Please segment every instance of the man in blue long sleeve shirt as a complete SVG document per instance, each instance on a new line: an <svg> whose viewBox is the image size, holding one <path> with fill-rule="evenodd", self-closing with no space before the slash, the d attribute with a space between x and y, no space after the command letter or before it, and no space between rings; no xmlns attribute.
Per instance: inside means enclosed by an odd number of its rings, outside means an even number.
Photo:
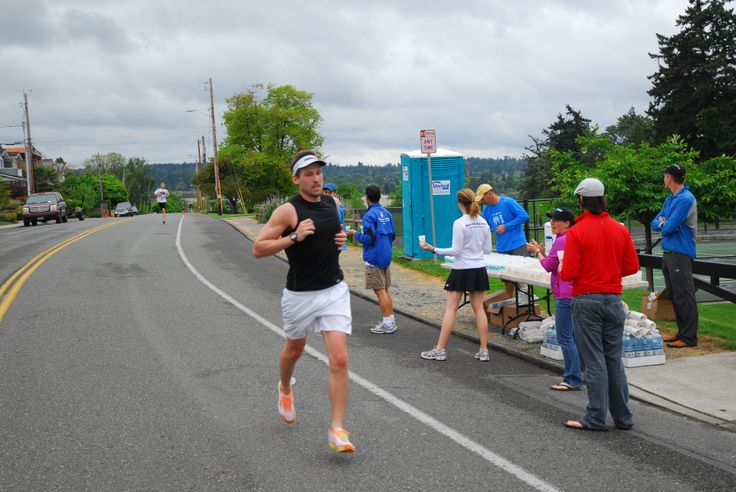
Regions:
<svg viewBox="0 0 736 492"><path fill-rule="evenodd" d="M676 336L665 339L669 347L678 348L697 346L698 315L692 271L692 262L696 255L697 213L697 201L684 183L685 169L681 165L673 164L663 170L664 178L664 186L670 190L672 194L666 198L661 210L652 222L652 230L661 232L663 253L662 268L666 288L672 302L679 331Z"/></svg>
<svg viewBox="0 0 736 492"><path fill-rule="evenodd" d="M392 214L379 204L381 193L377 185L371 185L366 188L365 197L368 209L362 219L362 232L348 231L348 234L352 236L363 245L363 259L365 263L366 289L373 289L376 295L383 318L370 332L377 334L392 334L396 332L397 327L393 310L393 302L389 287L391 286L390 265L392 258L392 243L395 237L395 231Z"/></svg>
<svg viewBox="0 0 736 492"><path fill-rule="evenodd" d="M526 237L522 227L529 219L529 215L517 201L510 197L498 195L490 184L482 184L477 188L475 200L481 204L483 217L489 225L496 238L495 250L499 253L520 256L530 256L526 247ZM510 282L505 282L507 294L512 297L514 284ZM521 293L525 293L526 287L523 283L517 286Z"/></svg>

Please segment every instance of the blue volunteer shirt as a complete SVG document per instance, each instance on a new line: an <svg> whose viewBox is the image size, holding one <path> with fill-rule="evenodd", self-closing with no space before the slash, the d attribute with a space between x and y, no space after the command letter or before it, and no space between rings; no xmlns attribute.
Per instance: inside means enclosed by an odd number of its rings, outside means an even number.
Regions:
<svg viewBox="0 0 736 492"><path fill-rule="evenodd" d="M355 239L363 245L363 258L365 262L374 267L381 268L386 268L390 265L392 257L392 243L395 237L395 232L392 214L378 203L370 205L362 220L363 228L363 232L359 232L355 234Z"/></svg>
<svg viewBox="0 0 736 492"><path fill-rule="evenodd" d="M488 204L483 208L482 215L489 225L496 237L496 251L503 253L511 251L519 247L526 245L526 237L521 226L530 219L527 212L521 207L517 201L512 198L505 196L501 196L500 200L497 204L493 205ZM496 234L495 229L502 224L506 227L504 234Z"/></svg>
<svg viewBox="0 0 736 492"><path fill-rule="evenodd" d="M696 254L697 208L697 203L693 194L689 191L689 187L685 185L675 194L670 194L666 199L660 212L656 215L651 224L653 230L662 233L662 249L666 251L675 252L687 255L694 259ZM659 221L660 215L666 218L662 226Z"/></svg>

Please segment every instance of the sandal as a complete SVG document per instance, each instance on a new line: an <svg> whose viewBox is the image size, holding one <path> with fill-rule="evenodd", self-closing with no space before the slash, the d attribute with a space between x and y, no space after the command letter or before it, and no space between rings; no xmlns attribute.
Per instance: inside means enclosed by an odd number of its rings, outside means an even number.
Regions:
<svg viewBox="0 0 736 492"><path fill-rule="evenodd" d="M557 391L579 391L583 388L570 385L564 382L559 383L551 385L550 389Z"/></svg>
<svg viewBox="0 0 736 492"><path fill-rule="evenodd" d="M588 426L582 422L577 420L571 420L564 423L564 426L576 430L581 430L601 432L606 432L609 430L606 428L593 428Z"/></svg>

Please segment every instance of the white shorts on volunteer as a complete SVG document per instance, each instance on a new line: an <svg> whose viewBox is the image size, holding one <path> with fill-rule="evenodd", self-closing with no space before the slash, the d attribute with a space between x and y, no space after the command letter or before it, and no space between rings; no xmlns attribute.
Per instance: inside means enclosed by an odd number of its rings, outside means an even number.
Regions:
<svg viewBox="0 0 736 492"><path fill-rule="evenodd" d="M314 291L292 291L284 288L281 302L282 308L283 328L287 338L295 340L305 338L309 332L318 333L325 331L338 331L350 335L352 331L352 321L349 290L345 282L342 281L326 289Z"/></svg>

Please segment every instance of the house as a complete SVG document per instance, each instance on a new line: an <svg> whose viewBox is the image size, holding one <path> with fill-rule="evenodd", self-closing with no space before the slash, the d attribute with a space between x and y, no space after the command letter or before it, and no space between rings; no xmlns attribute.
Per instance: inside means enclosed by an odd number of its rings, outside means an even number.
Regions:
<svg viewBox="0 0 736 492"><path fill-rule="evenodd" d="M14 197L27 195L27 178L25 158L26 148L17 146L7 147L0 146L0 177L10 182L11 193ZM33 165L38 165L42 163L43 159L43 154L34 147L32 154L32 159Z"/></svg>

